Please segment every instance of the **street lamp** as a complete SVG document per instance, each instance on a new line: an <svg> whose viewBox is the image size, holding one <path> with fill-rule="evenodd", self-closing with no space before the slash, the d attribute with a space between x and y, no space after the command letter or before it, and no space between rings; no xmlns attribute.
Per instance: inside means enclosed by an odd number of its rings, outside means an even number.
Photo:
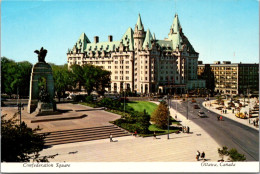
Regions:
<svg viewBox="0 0 260 174"><path fill-rule="evenodd" d="M169 122L170 112L169 108L170 110L169 104L170 106L170 102L169 93L167 97L168 101L168 134L167 139L169 139Z"/></svg>
<svg viewBox="0 0 260 174"><path fill-rule="evenodd" d="M188 88L187 91L187 114L186 117L188 121L188 96L189 98L188 93Z"/></svg>

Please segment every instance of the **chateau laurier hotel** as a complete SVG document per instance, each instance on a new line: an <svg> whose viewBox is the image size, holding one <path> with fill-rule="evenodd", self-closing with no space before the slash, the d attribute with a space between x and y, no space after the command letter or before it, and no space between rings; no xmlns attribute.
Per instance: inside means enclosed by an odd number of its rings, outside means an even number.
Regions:
<svg viewBox="0 0 260 174"><path fill-rule="evenodd" d="M74 64L82 65L86 64L90 64L103 67L105 69L112 72L111 79L111 85L108 91L113 92L121 92L124 90L129 90L133 92L142 93L184 93L188 89L205 88L205 80L197 80L197 75L198 59L199 53L196 52L183 32L179 20L178 15L176 14L172 24L167 38L160 40L156 39L155 34L152 35L151 31L149 29L145 30L139 13L137 22L133 32L132 28L128 28L125 33L119 41L113 41L113 36L108 36L108 42L99 42L99 36L94 36L94 42L91 43L87 36L83 32L82 34L72 49L69 49L67 55L69 67Z"/></svg>

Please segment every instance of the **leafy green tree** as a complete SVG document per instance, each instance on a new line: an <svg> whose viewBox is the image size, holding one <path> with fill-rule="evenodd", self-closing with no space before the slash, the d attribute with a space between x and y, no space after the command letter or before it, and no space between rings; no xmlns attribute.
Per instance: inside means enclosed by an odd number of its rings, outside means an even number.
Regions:
<svg viewBox="0 0 260 174"><path fill-rule="evenodd" d="M63 97L64 96L66 91L70 89L71 86L73 86L73 78L72 73L68 70L67 65L67 64L59 66L55 65L52 65L53 74L54 82L55 91L59 101L60 102L61 97Z"/></svg>
<svg viewBox="0 0 260 174"><path fill-rule="evenodd" d="M167 108L167 104L165 102L161 102L157 108L152 114L151 119L151 121L153 121L157 127L162 128L163 128L163 129L167 127L168 123L169 109Z"/></svg>
<svg viewBox="0 0 260 174"><path fill-rule="evenodd" d="M1 57L1 92L7 94L11 96L11 94L15 94L19 93L20 96L28 96L29 94L30 78L32 66L32 64L27 61L20 62L16 63L16 62L5 57Z"/></svg>
<svg viewBox="0 0 260 174"><path fill-rule="evenodd" d="M241 154L234 148L233 148L229 150L228 151L228 147L224 146L225 147L219 148L218 149L219 156L223 159L221 160L224 160L224 157L227 156L230 161L245 161L246 159L246 157L242 154Z"/></svg>
<svg viewBox="0 0 260 174"><path fill-rule="evenodd" d="M75 84L79 84L79 86L84 86L85 89L88 95L90 95L94 90L98 93L102 95L104 95L106 86L107 87L109 87L110 82L110 78L111 72L104 70L100 67L88 64L82 66L76 65L72 65L71 68L73 75Z"/></svg>
<svg viewBox="0 0 260 174"><path fill-rule="evenodd" d="M82 66L75 64L70 67L71 69L73 79L74 87L78 86L78 89L81 90L81 87L84 83L84 72Z"/></svg>
<svg viewBox="0 0 260 174"><path fill-rule="evenodd" d="M96 67L98 72L98 74L96 82L95 88L98 94L102 95L103 96L105 92L105 88L108 88L111 82L111 77L110 79L111 73L112 72L104 70L100 67Z"/></svg>
<svg viewBox="0 0 260 174"><path fill-rule="evenodd" d="M41 157L40 156L39 152L43 149L44 145L44 136L36 133L39 129L39 127L35 129L32 129L28 127L27 126L23 121L21 125L17 125L17 114L16 114L10 119L5 119L6 115L2 115L1 118L1 153L2 151L1 157L1 161L4 162L28 162L31 160L41 162L47 162L49 158L53 158L58 154L49 156Z"/></svg>
<svg viewBox="0 0 260 174"><path fill-rule="evenodd" d="M1 57L1 93L5 93L11 96L11 94L17 93L17 89L13 82L14 82L16 73L17 73L17 65L14 61L9 59L5 57Z"/></svg>

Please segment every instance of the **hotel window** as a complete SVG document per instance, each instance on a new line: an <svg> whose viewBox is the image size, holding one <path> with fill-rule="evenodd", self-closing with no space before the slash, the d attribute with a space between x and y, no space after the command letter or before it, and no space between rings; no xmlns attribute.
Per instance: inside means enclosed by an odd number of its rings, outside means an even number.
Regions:
<svg viewBox="0 0 260 174"><path fill-rule="evenodd" d="M126 66L126 69L129 69L129 66Z"/></svg>
<svg viewBox="0 0 260 174"><path fill-rule="evenodd" d="M116 69L119 67L115 66L115 70Z"/></svg>
<svg viewBox="0 0 260 174"><path fill-rule="evenodd" d="M147 76L146 78L145 76L145 80L148 80Z"/></svg>
<svg viewBox="0 0 260 174"><path fill-rule="evenodd" d="M130 77L126 76L126 80L129 80L129 78Z"/></svg>
<svg viewBox="0 0 260 174"><path fill-rule="evenodd" d="M118 74L118 71L115 71L115 74Z"/></svg>
<svg viewBox="0 0 260 174"><path fill-rule="evenodd" d="M124 72L127 74L129 74L129 71Z"/></svg>
<svg viewBox="0 0 260 174"><path fill-rule="evenodd" d="M115 80L118 80L118 76L115 76Z"/></svg>
<svg viewBox="0 0 260 174"><path fill-rule="evenodd" d="M109 61L108 64L111 64L111 61Z"/></svg>
<svg viewBox="0 0 260 174"><path fill-rule="evenodd" d="M115 64L118 64L118 61L115 61Z"/></svg>
<svg viewBox="0 0 260 174"><path fill-rule="evenodd" d="M145 69L148 69L148 66L145 66Z"/></svg>
<svg viewBox="0 0 260 174"><path fill-rule="evenodd" d="M145 71L145 74L147 74L147 71Z"/></svg>
<svg viewBox="0 0 260 174"><path fill-rule="evenodd" d="M129 61L126 61L126 64L129 64Z"/></svg>
<svg viewBox="0 0 260 174"><path fill-rule="evenodd" d="M111 66L108 66L108 69L111 69Z"/></svg>

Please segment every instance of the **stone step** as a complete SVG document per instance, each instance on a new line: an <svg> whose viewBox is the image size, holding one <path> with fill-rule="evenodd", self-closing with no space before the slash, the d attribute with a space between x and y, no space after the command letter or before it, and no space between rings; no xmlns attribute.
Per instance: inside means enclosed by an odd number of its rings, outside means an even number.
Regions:
<svg viewBox="0 0 260 174"><path fill-rule="evenodd" d="M126 133L119 129L114 129L116 130L109 129L109 131L105 130L107 131L89 132L80 132L82 133L74 132L76 133L72 132L67 134L59 135L54 135L46 136L45 140L48 140L60 138L69 138L73 136L74 139L74 137L85 136L96 136L105 134L110 135L108 134L112 133L112 135L118 133Z"/></svg>
<svg viewBox="0 0 260 174"><path fill-rule="evenodd" d="M113 125L109 125L107 126L91 127L86 128L74 129L65 130L59 131L48 132L38 133L41 134L50 134L54 135L55 134L59 134L73 132L80 131L78 132L82 131L95 130L101 130L107 128L115 127L118 128L117 126Z"/></svg>
<svg viewBox="0 0 260 174"><path fill-rule="evenodd" d="M104 136L100 137L92 137L84 138L69 140L63 140L52 142L46 142L45 145L48 146L57 145L71 143L79 142L90 141L105 139L109 139L109 136ZM131 135L129 134L125 134L121 135L117 135L113 136L113 139L118 137L129 136Z"/></svg>
<svg viewBox="0 0 260 174"><path fill-rule="evenodd" d="M54 145L70 143L86 141L89 141L103 139L108 139L110 135L111 132L114 139L114 137L130 136L131 134L128 132L114 125L110 125L108 126L95 127L89 128L75 129L71 130L67 130L51 132L41 133L46 135L45 141L45 145L49 146L50 145Z"/></svg>

